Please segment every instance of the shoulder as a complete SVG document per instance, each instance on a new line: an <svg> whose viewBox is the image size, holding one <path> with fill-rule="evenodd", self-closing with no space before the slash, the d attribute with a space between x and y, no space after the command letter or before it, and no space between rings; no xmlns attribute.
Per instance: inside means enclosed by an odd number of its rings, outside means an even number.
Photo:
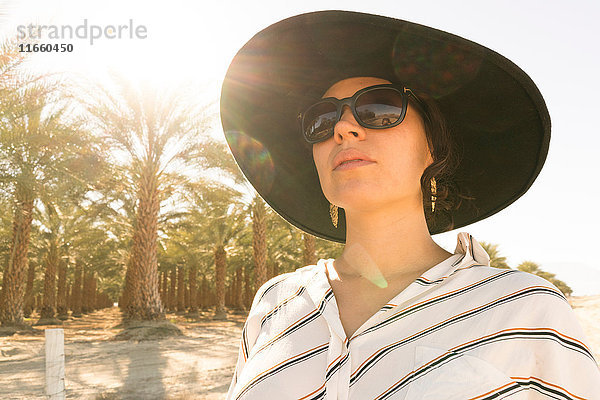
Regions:
<svg viewBox="0 0 600 400"><path fill-rule="evenodd" d="M566 297L556 286L549 281L539 276L530 273L517 270L501 269L487 266L478 267L483 273L484 279L490 282L484 286L486 294L480 299L496 314L512 321L520 321L531 326L561 327L578 325L575 314Z"/></svg>
<svg viewBox="0 0 600 400"><path fill-rule="evenodd" d="M274 305L279 303L283 299L296 295L305 288L306 284L314 277L318 267L317 265L310 265L299 268L292 272L281 274L270 279L259 287L255 295L252 306L252 309L257 312L262 309L265 310Z"/></svg>
<svg viewBox="0 0 600 400"><path fill-rule="evenodd" d="M489 266L479 265L471 270L478 275L468 278L471 279L485 279L489 281L488 287L489 291L497 295L524 294L532 294L547 295L556 298L561 301L566 302L567 300L564 294L553 284L549 281L539 276L523 271L512 269L502 269Z"/></svg>
<svg viewBox="0 0 600 400"><path fill-rule="evenodd" d="M248 341L251 345L263 328L264 321L269 318L281 308L284 304L288 304L295 299L302 297L306 288L307 283L315 276L317 265L309 265L289 273L285 273L272 278L260 286L256 293L246 321L244 330L246 331L249 338L255 338Z"/></svg>
<svg viewBox="0 0 600 400"><path fill-rule="evenodd" d="M560 324L562 320L572 320L574 313L565 296L557 287L547 280L541 277L530 273L512 269L503 269L482 265L476 265L462 270L453 276L449 283L447 290L465 295L456 307L460 309L478 310L484 312L493 314L496 319L489 324L494 325L504 322L515 321L540 325L547 324Z"/></svg>
<svg viewBox="0 0 600 400"><path fill-rule="evenodd" d="M510 299L521 298L528 298L553 299L559 302L567 303L565 295L553 284L547 280L539 276L526 272L514 269L504 269L482 264L469 264L456 270L448 276L451 278L446 281L449 289L472 292L472 298L476 297L480 300L491 300L506 297Z"/></svg>
<svg viewBox="0 0 600 400"><path fill-rule="evenodd" d="M469 270L471 275L462 282L461 293L471 293L468 298L463 298L459 307L461 315L483 315L482 320L476 323L483 330L473 334L490 335L502 334L507 337L530 338L546 338L551 340L545 342L539 341L539 346L535 347L536 352L546 352L547 348L541 344L555 343L576 348L587 358L592 359L589 342L576 315L564 294L551 282L539 276L519 270L501 269L488 266L477 266Z"/></svg>

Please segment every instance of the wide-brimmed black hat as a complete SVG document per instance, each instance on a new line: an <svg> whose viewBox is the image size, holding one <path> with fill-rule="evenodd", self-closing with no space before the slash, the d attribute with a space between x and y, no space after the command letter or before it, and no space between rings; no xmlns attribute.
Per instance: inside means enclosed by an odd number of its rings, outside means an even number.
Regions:
<svg viewBox="0 0 600 400"><path fill-rule="evenodd" d="M334 227L330 220L329 203L322 192L310 145L304 141L297 124L297 113L320 97L334 82L354 76L373 76L404 84L416 93L426 93L435 99L445 118L451 134L462 151L462 158L454 176L461 188L475 198L470 207L460 207L452 214L455 229L491 216L509 205L526 192L538 175L546 159L550 136L550 117L541 94L529 76L511 61L486 47L452 34L411 22L382 16L346 11L319 11L295 16L276 23L259 32L242 47L232 61L223 83L221 97L221 119L226 138L239 167L256 190L275 211L297 228L322 238L344 243L346 230L344 214L340 214L338 228ZM441 224L431 223L428 228L432 235L445 230Z"/></svg>

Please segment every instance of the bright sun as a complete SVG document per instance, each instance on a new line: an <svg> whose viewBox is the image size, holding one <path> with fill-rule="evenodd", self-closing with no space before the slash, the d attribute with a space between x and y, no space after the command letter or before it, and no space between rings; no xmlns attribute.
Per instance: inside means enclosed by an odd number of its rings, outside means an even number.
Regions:
<svg viewBox="0 0 600 400"><path fill-rule="evenodd" d="M137 1L120 1L84 2L54 0L56 1L33 1L23 4L7 2L0 6L0 14L9 14L9 23L4 25L0 33L4 37L14 36L20 33L42 32L39 44L72 44L72 52L53 52L32 54L30 66L35 70L58 72L83 76L96 80L104 80L108 71L114 71L128 80L149 82L158 87L165 87L193 82L200 84L213 83L218 84L224 75L228 64L245 37L231 29L231 24L224 30L217 17L222 12L203 3L168 4Z"/></svg>

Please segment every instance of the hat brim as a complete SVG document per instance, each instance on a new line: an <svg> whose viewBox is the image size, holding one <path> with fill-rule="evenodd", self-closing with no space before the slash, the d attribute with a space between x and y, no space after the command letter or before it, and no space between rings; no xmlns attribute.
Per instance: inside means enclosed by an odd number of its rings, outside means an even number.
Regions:
<svg viewBox="0 0 600 400"><path fill-rule="evenodd" d="M332 225L329 216L329 203L322 192L310 147L299 133L296 115L308 104L321 96L328 87L339 80L354 76L372 76L403 83L418 93L424 92L435 98L462 153L455 179L459 186L475 198L469 206L461 207L452 214L455 229L489 217L511 204L528 190L538 175L546 159L550 136L550 119L543 97L530 77L511 61L486 47L449 33L407 21L376 15L344 11L321 11L291 17L267 27L248 41L233 59L224 80L221 96L221 121L228 144L239 167L257 191L273 209L294 226L318 237L339 242L345 242L345 218L342 210L337 229ZM429 225L430 234L443 233L446 220Z"/></svg>

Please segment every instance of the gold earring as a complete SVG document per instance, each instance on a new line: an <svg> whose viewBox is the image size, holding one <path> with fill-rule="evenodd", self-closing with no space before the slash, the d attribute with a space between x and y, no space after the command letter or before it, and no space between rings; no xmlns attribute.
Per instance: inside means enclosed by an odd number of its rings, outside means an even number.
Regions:
<svg viewBox="0 0 600 400"><path fill-rule="evenodd" d="M432 199L431 205L432 209L432 213L434 213L435 209L436 193L436 181L434 177L432 177L431 180L431 194L432 192L431 201Z"/></svg>
<svg viewBox="0 0 600 400"><path fill-rule="evenodd" d="M338 219L338 207L330 203L330 216L333 224L337 229Z"/></svg>

